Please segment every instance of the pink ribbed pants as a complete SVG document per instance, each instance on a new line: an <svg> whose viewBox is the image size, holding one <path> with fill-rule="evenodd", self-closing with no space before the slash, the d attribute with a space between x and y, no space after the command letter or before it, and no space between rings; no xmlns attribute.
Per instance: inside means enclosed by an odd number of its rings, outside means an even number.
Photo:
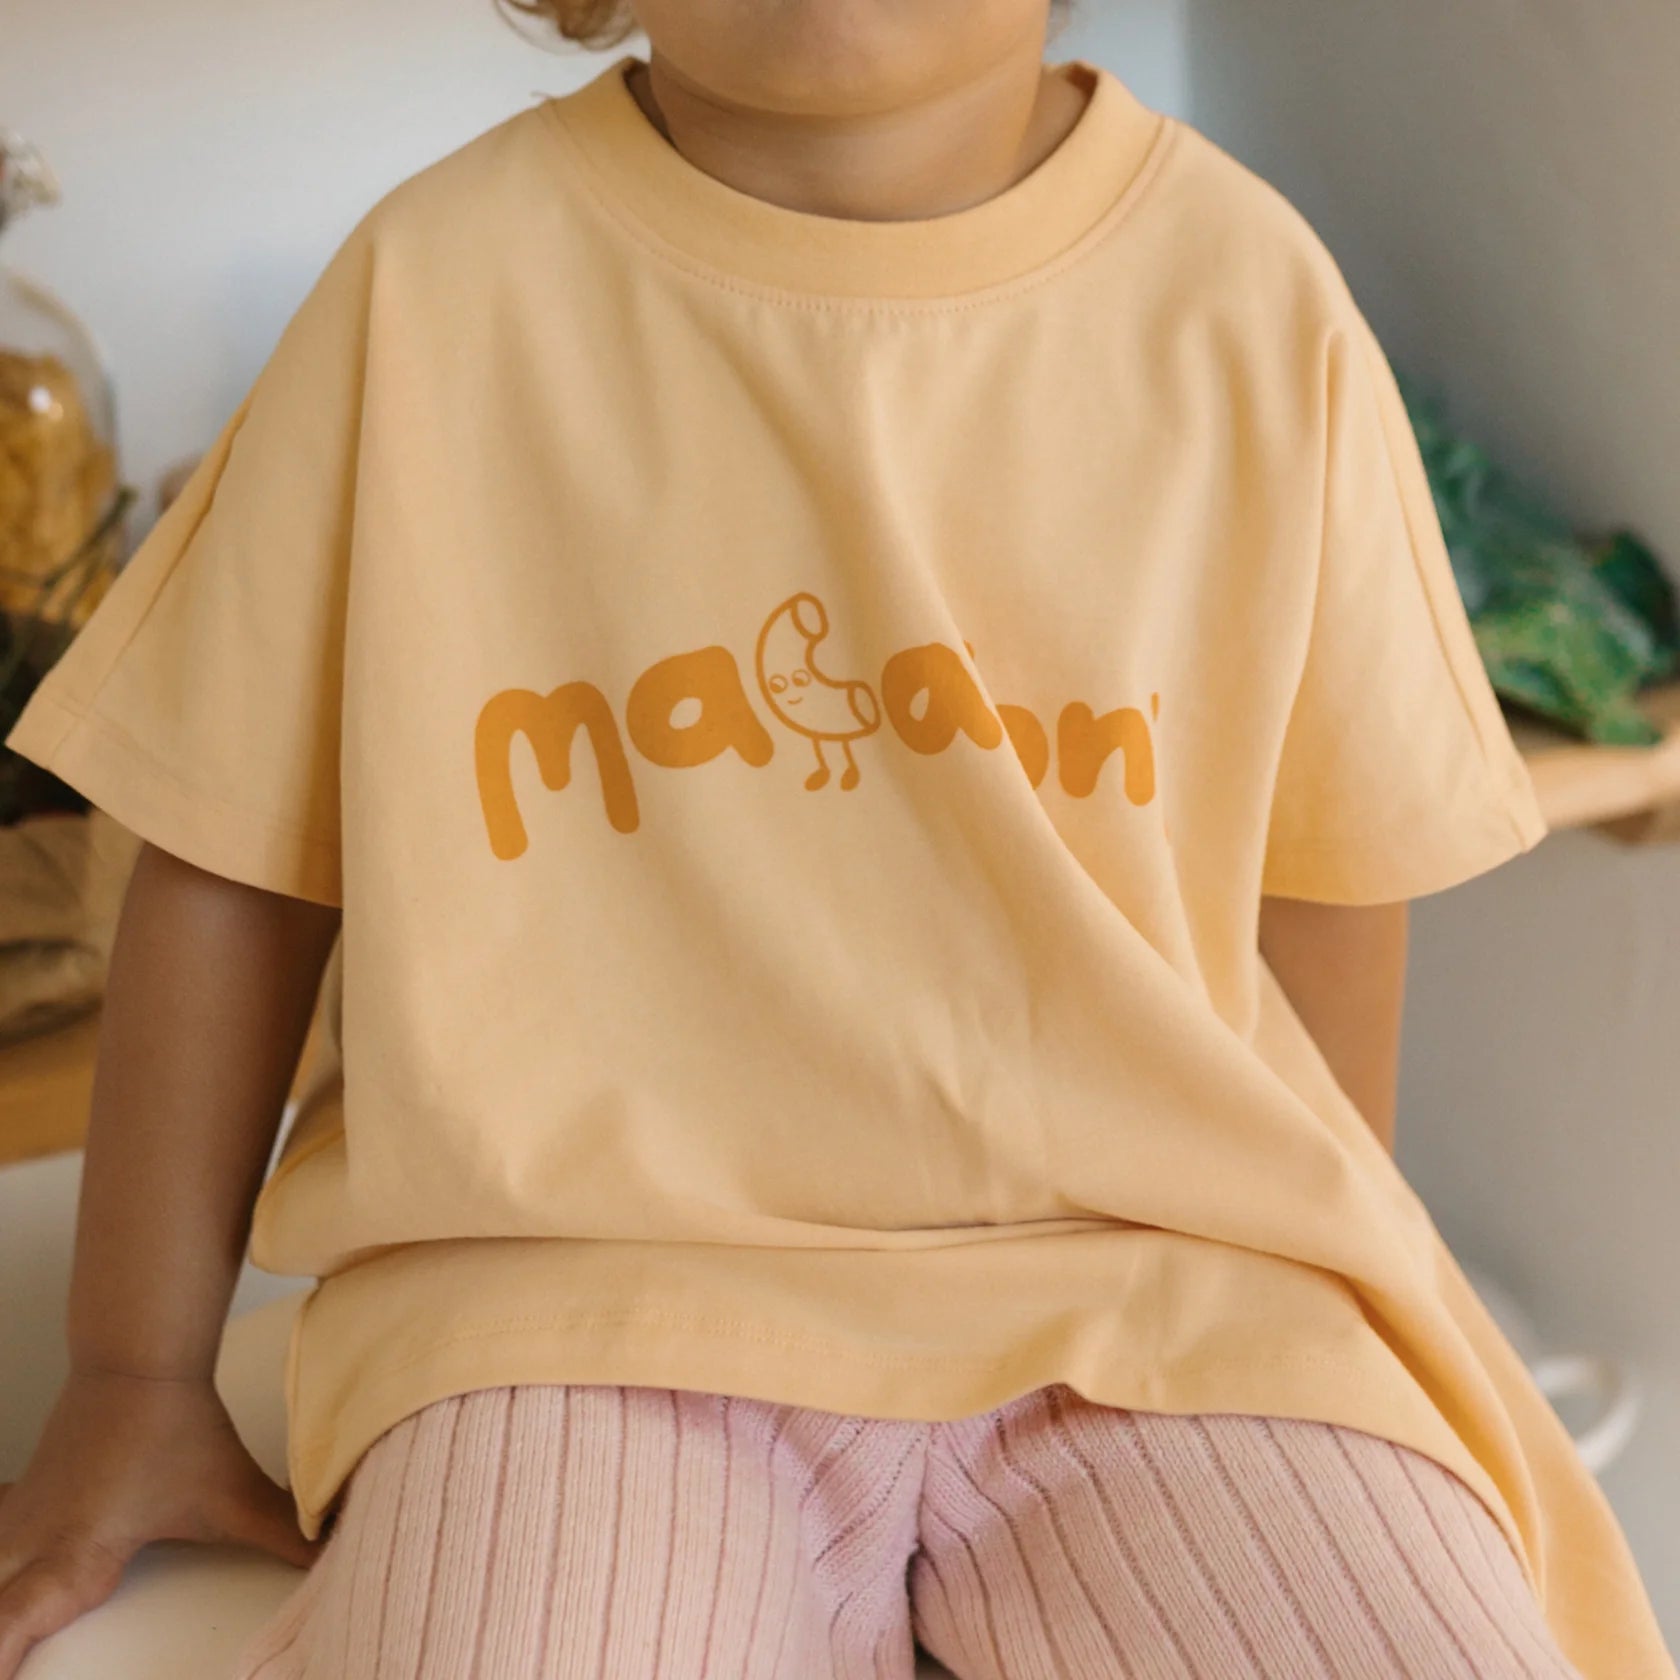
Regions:
<svg viewBox="0 0 1680 1680"><path fill-rule="evenodd" d="M912 1680L915 1640L962 1680L1283 1680L1581 1680L1555 1644L1504 1534L1471 1489L1432 1459L1369 1434L1312 1421L1229 1414L1182 1416L1101 1407L1059 1384L1027 1393L989 1413L938 1423L874 1419L683 1390L597 1385L486 1388L432 1404L385 1433L360 1461L322 1555L242 1657L235 1680Z"/></svg>

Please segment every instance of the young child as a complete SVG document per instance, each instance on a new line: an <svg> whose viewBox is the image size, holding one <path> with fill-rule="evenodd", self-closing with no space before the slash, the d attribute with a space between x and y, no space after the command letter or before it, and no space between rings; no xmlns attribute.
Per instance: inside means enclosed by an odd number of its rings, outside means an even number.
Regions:
<svg viewBox="0 0 1680 1680"><path fill-rule="evenodd" d="M239 1664L239 1680L897 1677L921 1644L963 1680L1150 1675L1674 1678L1642 1581L1600 1489L1395 1167L1390 1136L1407 903L1531 849L1546 828L1472 641L1392 374L1331 258L1285 201L1205 139L1084 60L1046 64L1049 0L539 2L571 39L651 45L497 127L386 197L338 251L225 432L9 737L141 836L102 1025L70 1328L74 1369L25 1476L0 1504L0 1680L29 1647L108 1594L133 1551L157 1536L241 1540L311 1567ZM210 1380L246 1231L258 1265L314 1279L289 1352L290 1497L244 1454ZM318 988L330 1040L273 1174L261 1181Z"/></svg>

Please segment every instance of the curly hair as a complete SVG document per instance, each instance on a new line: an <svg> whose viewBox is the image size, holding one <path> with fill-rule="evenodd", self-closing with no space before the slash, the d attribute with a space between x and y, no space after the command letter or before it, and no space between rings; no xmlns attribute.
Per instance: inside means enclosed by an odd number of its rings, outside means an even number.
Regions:
<svg viewBox="0 0 1680 1680"><path fill-rule="evenodd" d="M637 26L630 0L498 0L507 9L550 21L562 38L586 48L606 49L617 45L636 32Z"/></svg>
<svg viewBox="0 0 1680 1680"><path fill-rule="evenodd" d="M562 38L585 48L603 50L616 46L635 33L638 28L630 0L498 0L508 9L549 21ZM1051 0L1052 14L1064 22L1074 6L1074 0Z"/></svg>

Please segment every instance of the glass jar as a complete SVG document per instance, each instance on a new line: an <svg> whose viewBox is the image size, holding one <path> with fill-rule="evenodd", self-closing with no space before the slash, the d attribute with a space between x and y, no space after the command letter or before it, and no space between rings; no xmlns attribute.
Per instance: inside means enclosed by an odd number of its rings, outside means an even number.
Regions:
<svg viewBox="0 0 1680 1680"><path fill-rule="evenodd" d="M126 555L126 515L133 498L119 478L112 385L96 342L70 309L45 288L4 264L4 232L9 221L31 208L57 202L58 186L39 151L12 132L0 127L0 633L0 730L8 730L29 694L103 596ZM0 766L0 822L10 822L29 810L77 805L66 789L11 753Z"/></svg>

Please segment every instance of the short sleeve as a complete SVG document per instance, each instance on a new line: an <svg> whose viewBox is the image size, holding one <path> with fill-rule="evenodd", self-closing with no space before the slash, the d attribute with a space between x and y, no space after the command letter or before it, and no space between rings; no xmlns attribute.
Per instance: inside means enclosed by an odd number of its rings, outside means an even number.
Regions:
<svg viewBox="0 0 1680 1680"><path fill-rule="evenodd" d="M1421 455L1392 368L1361 314L1350 308L1350 320L1329 339L1323 532L1312 624L1279 755L1264 856L1262 890L1265 895L1351 905L1409 900L1459 884L1534 847L1548 831L1528 769L1509 732L1455 581Z"/></svg>
<svg viewBox="0 0 1680 1680"><path fill-rule="evenodd" d="M186 485L119 573L90 617L30 697L5 744L53 773L144 840L224 877L331 906L341 903L339 749L350 530L366 344L370 259L360 229L333 258L287 326L266 366Z"/></svg>

